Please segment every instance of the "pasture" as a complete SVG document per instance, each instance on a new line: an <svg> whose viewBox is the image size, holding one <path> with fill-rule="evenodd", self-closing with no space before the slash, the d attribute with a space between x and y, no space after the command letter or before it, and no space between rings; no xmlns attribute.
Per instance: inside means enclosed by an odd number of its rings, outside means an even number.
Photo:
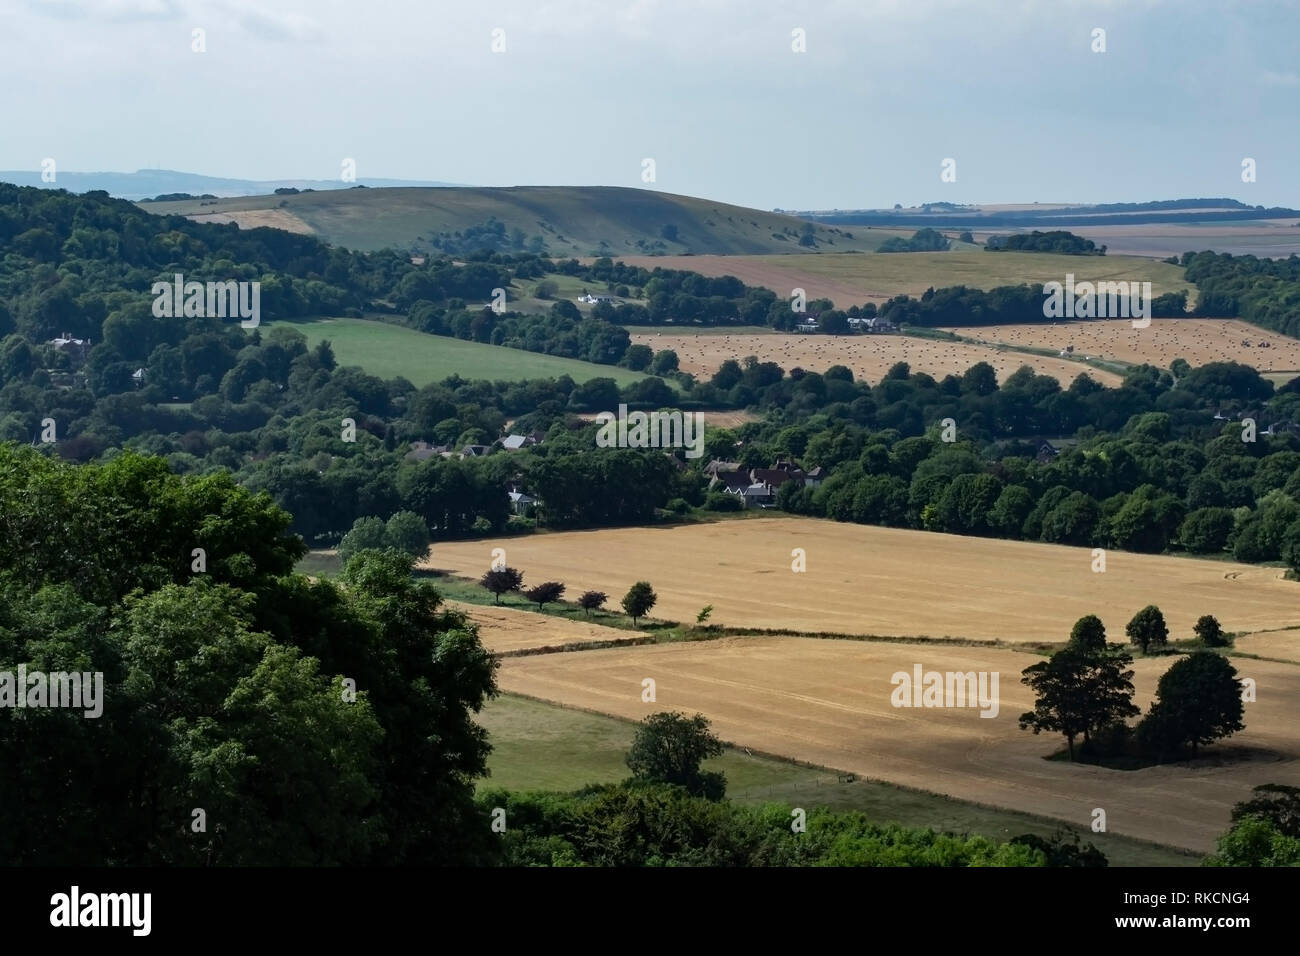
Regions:
<svg viewBox="0 0 1300 956"><path fill-rule="evenodd" d="M306 335L311 348L324 339L329 339L339 366L359 366L370 374L385 379L401 376L420 387L456 374L464 378L509 381L557 377L567 374L579 383L600 377L612 378L621 386L643 379L646 375L622 368L430 334L377 321L348 318L324 318L315 320L278 323L290 325Z"/></svg>

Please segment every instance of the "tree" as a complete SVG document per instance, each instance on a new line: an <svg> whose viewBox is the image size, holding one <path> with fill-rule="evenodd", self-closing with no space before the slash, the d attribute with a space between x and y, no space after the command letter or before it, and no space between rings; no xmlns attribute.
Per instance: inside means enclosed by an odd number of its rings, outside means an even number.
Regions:
<svg viewBox="0 0 1300 956"><path fill-rule="evenodd" d="M426 555L430 541L430 534L423 518L411 511L398 511L390 517L385 527L385 542L387 546L421 560Z"/></svg>
<svg viewBox="0 0 1300 956"><path fill-rule="evenodd" d="M1204 866L1250 867L1291 867L1300 866L1300 839L1284 834L1272 822L1249 814L1239 820L1218 840L1218 852L1205 858Z"/></svg>
<svg viewBox="0 0 1300 956"><path fill-rule="evenodd" d="M371 549L381 550L387 546L386 525L379 517L363 517L357 519L350 530L342 537L337 550L341 561L345 566L354 555L362 550Z"/></svg>
<svg viewBox="0 0 1300 956"><path fill-rule="evenodd" d="M1160 751L1176 751L1189 742L1195 755L1199 744L1209 743L1243 729L1242 717L1244 710L1237 673L1226 657L1209 651L1198 651L1179 660L1161 676L1157 689L1157 698L1143 723L1151 722L1153 726L1144 733L1139 727L1139 739Z"/></svg>
<svg viewBox="0 0 1300 956"><path fill-rule="evenodd" d="M713 610L713 605L706 605L698 612L696 621L697 625L702 625L706 623Z"/></svg>
<svg viewBox="0 0 1300 956"><path fill-rule="evenodd" d="M1093 731L1137 714L1139 709L1131 703L1134 692L1132 681L1133 671L1124 669L1132 662L1128 655L1087 653L1073 646L1068 646L1047 660L1026 668L1022 673L1022 681L1036 693L1035 709L1020 716L1019 726L1037 734L1043 731L1060 732L1066 737L1070 758L1074 760L1074 739L1082 734L1086 748Z"/></svg>
<svg viewBox="0 0 1300 956"><path fill-rule="evenodd" d="M621 604L626 613L633 618L634 627L638 618L648 613L653 607L657 601L657 597L649 582L639 581L632 586L622 600Z"/></svg>
<svg viewBox="0 0 1300 956"><path fill-rule="evenodd" d="M1219 647L1228 646L1230 641L1225 635L1219 622L1213 615L1204 615L1199 618L1194 626L1194 633L1205 647Z"/></svg>
<svg viewBox="0 0 1300 956"><path fill-rule="evenodd" d="M725 793L725 777L722 773L701 771L701 763L706 759L722 755L724 745L710 730L710 722L699 713L690 718L680 713L657 713L645 718L638 728L626 759L635 779L650 783L665 783L684 787L690 794L720 801Z"/></svg>
<svg viewBox="0 0 1300 956"><path fill-rule="evenodd" d="M679 357L675 351L670 349L664 349L655 353L650 368L651 373L660 376L668 375L679 371Z"/></svg>
<svg viewBox="0 0 1300 956"><path fill-rule="evenodd" d="M537 603L539 611L543 610L545 604L559 601L565 590L565 584L558 582L544 582L522 592L529 601Z"/></svg>
<svg viewBox="0 0 1300 956"><path fill-rule="evenodd" d="M1069 641L1069 645L1087 653L1098 653L1105 652L1107 645L1105 629L1101 620L1095 615L1087 615L1078 620L1072 629Z"/></svg>
<svg viewBox="0 0 1300 956"><path fill-rule="evenodd" d="M1253 797L1249 800L1236 804L1232 811L1232 820L1235 822L1247 816L1254 816L1270 822L1283 834L1289 837L1300 839L1300 788L1275 784L1263 784L1253 788Z"/></svg>
<svg viewBox="0 0 1300 956"><path fill-rule="evenodd" d="M1145 655L1152 646L1158 647L1166 645L1168 637L1168 629L1162 613L1156 605L1148 605L1135 614L1126 627L1126 633L1132 643L1138 646Z"/></svg>
<svg viewBox="0 0 1300 956"><path fill-rule="evenodd" d="M505 567L489 569L480 580L479 584L495 595L495 604L499 604L500 596L510 591L518 590L522 587L523 573L506 565Z"/></svg>
<svg viewBox="0 0 1300 956"><path fill-rule="evenodd" d="M579 606L583 608L588 617L592 609L600 609L608 599L608 595L604 592L596 591L585 591L578 599Z"/></svg>

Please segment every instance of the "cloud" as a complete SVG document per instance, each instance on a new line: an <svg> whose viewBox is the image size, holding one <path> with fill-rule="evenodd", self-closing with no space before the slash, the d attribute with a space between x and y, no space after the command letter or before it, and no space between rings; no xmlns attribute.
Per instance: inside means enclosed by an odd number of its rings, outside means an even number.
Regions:
<svg viewBox="0 0 1300 956"><path fill-rule="evenodd" d="M1295 87L1300 86L1300 76L1293 72L1280 73L1271 71L1265 71L1260 78L1261 84L1266 86L1287 87Z"/></svg>

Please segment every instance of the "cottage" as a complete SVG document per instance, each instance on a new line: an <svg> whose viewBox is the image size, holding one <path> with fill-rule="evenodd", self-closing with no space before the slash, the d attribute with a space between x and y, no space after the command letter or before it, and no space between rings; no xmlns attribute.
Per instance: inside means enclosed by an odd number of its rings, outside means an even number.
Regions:
<svg viewBox="0 0 1300 956"><path fill-rule="evenodd" d="M538 444L538 440L530 435L524 435L512 434L498 441L503 450L514 451L530 447Z"/></svg>
<svg viewBox="0 0 1300 956"><path fill-rule="evenodd" d="M486 457L491 451L491 446L475 444L468 444L461 449L460 458L471 458Z"/></svg>

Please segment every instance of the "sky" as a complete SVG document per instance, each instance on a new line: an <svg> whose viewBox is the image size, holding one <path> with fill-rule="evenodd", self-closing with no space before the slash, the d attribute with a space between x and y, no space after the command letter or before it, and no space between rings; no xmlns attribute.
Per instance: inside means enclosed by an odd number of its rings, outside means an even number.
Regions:
<svg viewBox="0 0 1300 956"><path fill-rule="evenodd" d="M493 185L624 185L704 197L764 209L852 209L934 202L1122 202L1226 195L1249 204L1300 207L1300 2L1169 0L214 0L0 0L0 169L37 169L47 156L62 170L97 171L160 168L247 179L335 178L352 158L358 175ZM1254 159L1256 182L1241 181L1245 158ZM942 181L945 159L954 160L955 182ZM645 159L654 159L654 182L642 181ZM194 30L203 30L204 51L195 53Z"/></svg>

